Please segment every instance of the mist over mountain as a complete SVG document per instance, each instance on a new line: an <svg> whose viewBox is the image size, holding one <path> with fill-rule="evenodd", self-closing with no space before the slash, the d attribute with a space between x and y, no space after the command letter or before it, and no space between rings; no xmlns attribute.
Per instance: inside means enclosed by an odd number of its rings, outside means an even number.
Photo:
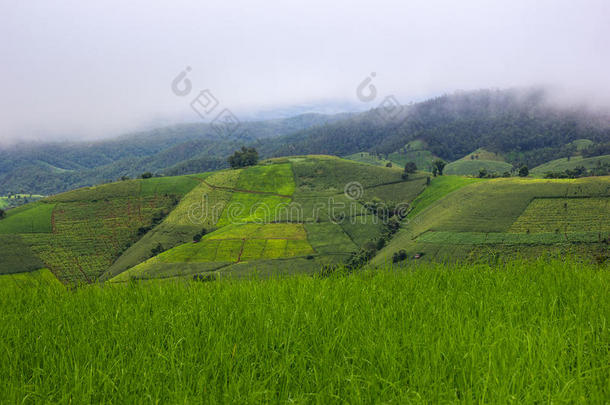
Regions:
<svg viewBox="0 0 610 405"><path fill-rule="evenodd" d="M310 154L330 154L342 156L362 152L386 155L401 149L408 143L415 140L423 141L431 153L447 161L457 160L481 147L501 155L515 166L522 164L532 167L573 153L568 144L579 139L588 139L596 145L604 145L610 141L610 115L603 110L593 111L581 105L569 106L557 103L545 89L482 90L441 96L419 103L397 106L389 113L381 109L373 109L362 113L324 114L305 114L283 119L243 122L236 134L217 133L209 124L184 124L131 134L104 141L16 145L0 151L0 194L24 192L39 194L52 194L77 187L93 185L126 177L135 177L144 172L167 175L188 174L227 167L226 158L236 149L244 145L257 147L262 157Z"/></svg>

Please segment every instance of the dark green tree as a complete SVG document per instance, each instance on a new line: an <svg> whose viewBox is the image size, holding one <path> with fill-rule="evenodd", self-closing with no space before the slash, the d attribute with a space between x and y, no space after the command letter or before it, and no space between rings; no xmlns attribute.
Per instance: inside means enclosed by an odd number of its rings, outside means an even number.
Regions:
<svg viewBox="0 0 610 405"><path fill-rule="evenodd" d="M6 214L6 212L2 209L0 209L0 219L1 219L5 218Z"/></svg>
<svg viewBox="0 0 610 405"><path fill-rule="evenodd" d="M252 147L248 148L244 146L241 150L235 151L233 155L228 158L228 162L233 169L256 165L258 162L259 155L257 150Z"/></svg>
<svg viewBox="0 0 610 405"><path fill-rule="evenodd" d="M524 165L520 167L519 172L519 176L522 177L527 177L529 174L529 170L527 166Z"/></svg>
<svg viewBox="0 0 610 405"><path fill-rule="evenodd" d="M417 170L417 165L413 162L407 162L404 169L405 173L411 174L416 172Z"/></svg>
<svg viewBox="0 0 610 405"><path fill-rule="evenodd" d="M143 179L148 179L153 177L153 174L150 172L146 172L142 173L140 177Z"/></svg>
<svg viewBox="0 0 610 405"><path fill-rule="evenodd" d="M437 173L437 174L442 176L443 174L444 167L446 166L446 162L440 159L438 159L433 162L434 167L433 170L436 169Z"/></svg>

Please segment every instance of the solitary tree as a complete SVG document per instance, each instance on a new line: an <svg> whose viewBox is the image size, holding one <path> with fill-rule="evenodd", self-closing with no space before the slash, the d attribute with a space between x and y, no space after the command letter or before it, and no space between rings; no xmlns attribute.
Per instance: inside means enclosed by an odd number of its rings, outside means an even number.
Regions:
<svg viewBox="0 0 610 405"><path fill-rule="evenodd" d="M143 179L147 179L152 178L153 174L150 172L145 172L141 174L141 178Z"/></svg>
<svg viewBox="0 0 610 405"><path fill-rule="evenodd" d="M434 169L436 169L437 174L442 176L443 174L444 167L446 166L446 162L440 159L438 159L433 162L433 172L434 174Z"/></svg>
<svg viewBox="0 0 610 405"><path fill-rule="evenodd" d="M0 209L0 219L3 219L6 215L5 211L2 209Z"/></svg>
<svg viewBox="0 0 610 405"><path fill-rule="evenodd" d="M404 169L405 173L411 174L416 172L417 170L417 165L413 162L407 162Z"/></svg>
<svg viewBox="0 0 610 405"><path fill-rule="evenodd" d="M235 151L233 155L228 158L228 162L233 169L240 168L248 166L256 165L258 162L258 158L259 158L257 150L254 148L248 148L244 146L241 150Z"/></svg>
<svg viewBox="0 0 610 405"><path fill-rule="evenodd" d="M522 177L527 177L529 174L529 170L527 166L524 165L520 167L519 172L519 176Z"/></svg>

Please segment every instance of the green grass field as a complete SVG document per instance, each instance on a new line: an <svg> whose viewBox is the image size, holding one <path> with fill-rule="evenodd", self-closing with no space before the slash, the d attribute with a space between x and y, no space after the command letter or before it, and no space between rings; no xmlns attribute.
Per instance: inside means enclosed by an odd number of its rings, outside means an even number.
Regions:
<svg viewBox="0 0 610 405"><path fill-rule="evenodd" d="M284 163L282 164L275 164L263 166L256 166L248 168L241 173L236 188L243 190L259 191L264 192L269 192L289 196L293 194L295 190L295 186L294 177L290 163Z"/></svg>
<svg viewBox="0 0 610 405"><path fill-rule="evenodd" d="M421 264L415 272L387 269L326 278L302 276L207 283L164 282L85 287L72 292L46 288L10 289L0 295L0 343L0 396L3 402L120 403L218 403L530 403L606 403L610 397L610 324L610 273L605 269L570 260L542 260L535 262L514 262L499 266L476 265L450 266Z"/></svg>

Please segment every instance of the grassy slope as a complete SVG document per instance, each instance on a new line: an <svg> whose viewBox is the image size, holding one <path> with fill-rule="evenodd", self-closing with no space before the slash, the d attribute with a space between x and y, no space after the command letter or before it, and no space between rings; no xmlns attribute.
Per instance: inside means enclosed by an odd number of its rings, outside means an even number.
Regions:
<svg viewBox="0 0 610 405"><path fill-rule="evenodd" d="M348 277L317 278L302 276L245 281L224 281L198 284L166 283L89 287L71 293L14 289L0 295L0 338L4 349L0 351L0 398L10 403L31 402L112 403L137 403L144 401L163 403L226 402L249 403L455 403L604 403L610 396L608 381L610 329L610 272L572 261L537 262L494 267L481 265L452 267L422 265L419 272L383 270L359 273Z"/></svg>
<svg viewBox="0 0 610 405"><path fill-rule="evenodd" d="M591 169L597 166L598 162L605 164L610 164L610 155L605 155L589 158L584 158L581 156L572 157L568 162L567 158L563 158L551 161L539 166L533 168L530 172L532 175L541 177L548 172L562 172L568 169L573 169L577 167L583 166L588 169Z"/></svg>
<svg viewBox="0 0 610 405"><path fill-rule="evenodd" d="M523 213L534 198L562 197L610 196L610 177L567 180L499 179L475 182L436 200L423 209L417 207L418 199L414 201L415 208L395 238L373 259L373 264L378 265L391 260L393 253L404 248L409 255L423 251L429 258L459 258L467 255L470 250L468 246L457 246L450 243L445 244L433 243L419 243L416 238L428 231L491 233L507 232ZM427 200L427 189L420 197L420 203ZM602 222L607 224L610 213L604 213ZM589 225L593 231L597 231L594 226L600 223L596 221ZM449 178L445 182L452 183Z"/></svg>

